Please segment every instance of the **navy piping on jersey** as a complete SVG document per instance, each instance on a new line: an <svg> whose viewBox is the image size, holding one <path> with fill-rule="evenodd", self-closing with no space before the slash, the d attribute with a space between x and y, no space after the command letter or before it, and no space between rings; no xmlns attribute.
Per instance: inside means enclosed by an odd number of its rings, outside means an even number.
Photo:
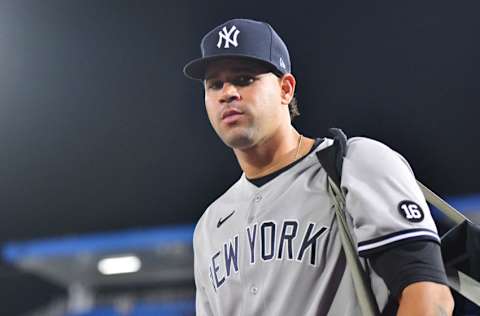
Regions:
<svg viewBox="0 0 480 316"><path fill-rule="evenodd" d="M324 140L324 138L316 138L314 143L312 147L308 153L301 158L282 168L268 175L257 178L252 179L246 178L247 180L253 184L258 187L260 187L269 182L281 174L294 166L301 161L318 147Z"/></svg>
<svg viewBox="0 0 480 316"><path fill-rule="evenodd" d="M378 252L383 251L387 249L398 245L417 240L429 240L441 244L437 233L431 230L425 229L407 229L365 241L359 242L358 245L358 251L360 256L365 257Z"/></svg>

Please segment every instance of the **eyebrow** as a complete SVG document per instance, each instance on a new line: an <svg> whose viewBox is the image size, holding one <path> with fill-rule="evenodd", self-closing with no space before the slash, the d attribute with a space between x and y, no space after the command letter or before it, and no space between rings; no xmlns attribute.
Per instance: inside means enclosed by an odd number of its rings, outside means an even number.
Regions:
<svg viewBox="0 0 480 316"><path fill-rule="evenodd" d="M257 67L241 66L237 66L237 67L230 68L231 72L234 73L250 72L251 73L260 73L265 70L259 69ZM208 75L206 75L204 81L217 77L220 70L211 73Z"/></svg>

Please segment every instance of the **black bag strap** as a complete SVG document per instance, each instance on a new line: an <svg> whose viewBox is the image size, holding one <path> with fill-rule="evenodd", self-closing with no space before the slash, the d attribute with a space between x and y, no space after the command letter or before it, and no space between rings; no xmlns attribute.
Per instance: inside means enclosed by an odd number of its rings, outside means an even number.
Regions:
<svg viewBox="0 0 480 316"><path fill-rule="evenodd" d="M327 174L334 182L340 189L341 176L343 165L343 160L346 155L347 151L347 137L344 132L340 129L336 128L330 128L329 131L335 137L333 138L334 142L333 145L321 150L316 152L317 157L320 163L325 170Z"/></svg>

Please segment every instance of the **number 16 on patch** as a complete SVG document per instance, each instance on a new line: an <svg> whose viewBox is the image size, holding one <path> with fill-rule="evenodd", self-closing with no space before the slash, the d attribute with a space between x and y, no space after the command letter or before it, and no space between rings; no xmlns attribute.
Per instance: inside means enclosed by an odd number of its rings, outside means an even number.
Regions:
<svg viewBox="0 0 480 316"><path fill-rule="evenodd" d="M400 202L398 206L398 210L402 216L406 219L411 222L419 222L423 220L424 219L424 215L423 211L420 206L416 203L412 201L405 200L405 201Z"/></svg>

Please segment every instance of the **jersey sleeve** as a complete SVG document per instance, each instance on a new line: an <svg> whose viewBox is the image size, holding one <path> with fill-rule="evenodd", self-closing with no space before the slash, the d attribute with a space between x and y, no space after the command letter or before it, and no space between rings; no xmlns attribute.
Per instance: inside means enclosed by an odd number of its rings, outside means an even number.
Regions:
<svg viewBox="0 0 480 316"><path fill-rule="evenodd" d="M435 225L424 197L406 160L400 155L382 143L366 138L357 137L349 140L347 154L344 160L342 175L342 187L346 192L346 210L352 221L359 254L365 257L395 246L416 240L431 240L439 243L439 239Z"/></svg>
<svg viewBox="0 0 480 316"><path fill-rule="evenodd" d="M198 231L200 224L199 222L195 230L193 242L194 254L194 277L196 289L195 299L196 311L196 316L212 316L214 315L212 310L206 293L205 284L205 276L201 271L199 258L201 251L199 248L201 243Z"/></svg>
<svg viewBox="0 0 480 316"><path fill-rule="evenodd" d="M213 316L213 312L211 310L210 305L204 291L206 290L202 287L197 285L196 290L196 315L199 316Z"/></svg>

